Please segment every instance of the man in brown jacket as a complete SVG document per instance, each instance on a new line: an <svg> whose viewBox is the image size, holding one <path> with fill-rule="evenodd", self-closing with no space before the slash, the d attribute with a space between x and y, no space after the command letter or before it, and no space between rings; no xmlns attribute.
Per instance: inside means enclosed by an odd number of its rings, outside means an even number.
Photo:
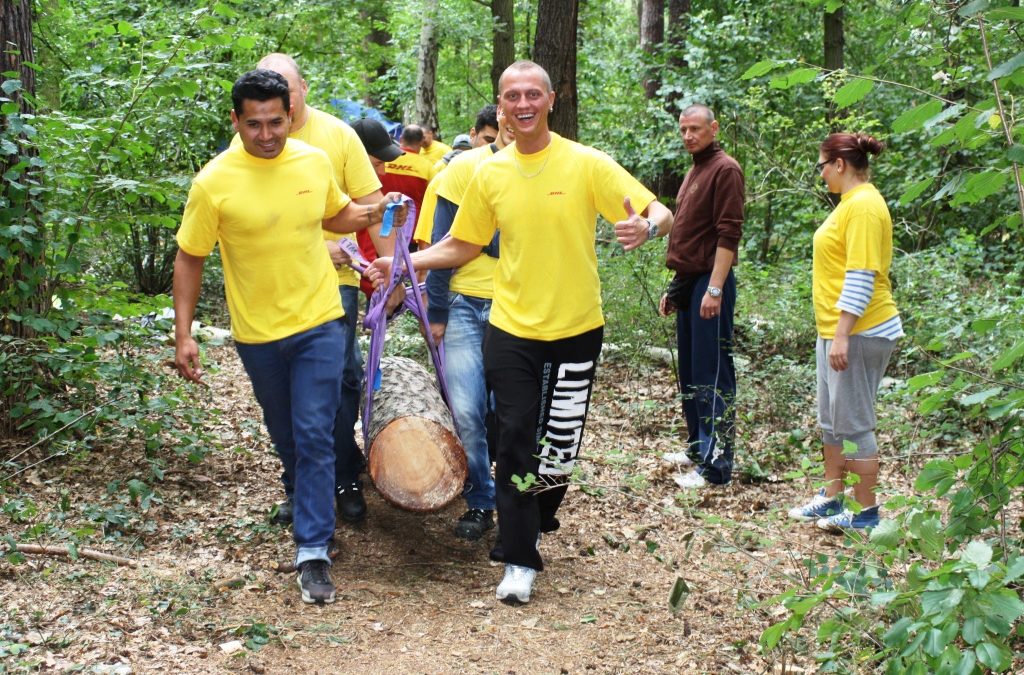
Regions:
<svg viewBox="0 0 1024 675"><path fill-rule="evenodd" d="M707 483L724 484L731 482L735 418L735 373L732 356L733 320L736 292L733 270L741 237L744 208L744 179L741 166L721 149L715 139L719 128L712 111L704 105L693 105L683 110L678 124L686 148L694 162L677 195L677 206L669 238L666 266L677 273L658 308L663 317L676 312L680 386L688 431L688 447L673 459L693 469L675 480L681 488L700 488Z"/></svg>

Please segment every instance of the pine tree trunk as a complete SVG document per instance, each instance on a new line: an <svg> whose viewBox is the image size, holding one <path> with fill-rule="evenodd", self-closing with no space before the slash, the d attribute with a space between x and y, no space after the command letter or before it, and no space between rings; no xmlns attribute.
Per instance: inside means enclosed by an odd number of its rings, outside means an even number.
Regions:
<svg viewBox="0 0 1024 675"><path fill-rule="evenodd" d="M640 46L649 56L654 56L663 45L665 28L664 17L664 0L642 0L641 6L640 39ZM645 96L649 99L654 99L662 83L657 75L659 68L655 65L650 67L644 81Z"/></svg>
<svg viewBox="0 0 1024 675"><path fill-rule="evenodd" d="M461 493L467 474L467 464L464 450L456 434L452 417L442 398L433 374L416 361L402 357L383 357L381 361L381 387L374 392L372 417L366 434L369 440L368 471L378 492L389 502L401 508L418 512L433 511L444 507Z"/></svg>
<svg viewBox="0 0 1024 675"><path fill-rule="evenodd" d="M537 14L537 29L533 54L534 60L549 73L556 96L553 112L549 115L549 125L552 130L566 138L576 141L578 134L578 102L576 73L577 57L578 0L539 0Z"/></svg>
<svg viewBox="0 0 1024 675"><path fill-rule="evenodd" d="M492 43L492 61L491 76L493 100L497 99L499 93L498 82L501 75L508 66L515 60L514 37L514 5L513 0L491 0L491 13L493 26Z"/></svg>
<svg viewBox="0 0 1024 675"><path fill-rule="evenodd" d="M438 55L438 48L436 30L436 20L438 9L438 0L424 0L423 15L419 45L419 54L416 89L416 115L415 122L431 129L436 129L438 125L436 94L436 75Z"/></svg>

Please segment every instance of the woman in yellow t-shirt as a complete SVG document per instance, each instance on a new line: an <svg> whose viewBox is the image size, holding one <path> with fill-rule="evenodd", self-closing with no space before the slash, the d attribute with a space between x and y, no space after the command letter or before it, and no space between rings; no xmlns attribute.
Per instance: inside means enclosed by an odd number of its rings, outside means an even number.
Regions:
<svg viewBox="0 0 1024 675"><path fill-rule="evenodd" d="M797 520L816 521L818 527L832 531L873 527L879 522L875 491L879 467L874 406L877 390L898 338L904 335L898 311L892 297L889 274L892 258L892 222L885 200L869 180L869 155L879 155L884 145L866 134L833 133L822 143L816 168L832 193L841 194L840 203L813 235L813 303L818 336L816 347L818 395L818 418L824 445L825 485L809 503L791 509L788 515ZM855 514L844 505L844 477L848 471L860 477L852 492L862 510Z"/></svg>

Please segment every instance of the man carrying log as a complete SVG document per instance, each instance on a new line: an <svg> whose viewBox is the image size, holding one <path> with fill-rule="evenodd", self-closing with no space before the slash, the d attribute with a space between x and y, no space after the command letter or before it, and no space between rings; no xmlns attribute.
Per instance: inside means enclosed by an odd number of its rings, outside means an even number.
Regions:
<svg viewBox="0 0 1024 675"><path fill-rule="evenodd" d="M355 205L337 186L330 161L323 151L288 137L291 121L288 82L275 71L257 69L240 76L233 86L231 120L242 141L211 160L194 179L177 236L179 247L174 267L175 363L183 378L199 383L203 375L198 346L190 334L205 260L219 241L226 293L236 347L262 409L265 423L288 475L294 477L294 535L299 585L304 603L333 602L335 598L328 554L334 532L334 418L340 404L344 341L336 272L323 242L322 228L337 232L356 231L382 221L386 205L401 197L391 193L375 205Z"/></svg>
<svg viewBox="0 0 1024 675"><path fill-rule="evenodd" d="M360 277L348 264L351 260L338 241L344 236L325 230L325 245L338 272L338 287L345 316L342 327L345 346L341 404L336 415L334 427L336 505L339 518L351 524L365 519L367 509L360 478L364 465L363 455L355 440L354 427L358 414L362 387L363 367L357 336L358 297ZM339 188L357 204L375 205L382 199L381 184L357 134L349 125L333 116L306 104L308 86L293 58L283 53L271 53L260 60L256 67L280 73L289 84L291 123L289 137L303 141L327 153ZM282 525L292 521L292 478L285 473L282 477L287 500L279 505L274 519ZM381 238L379 224L365 230L376 249L388 255L394 253L394 237ZM346 237L356 241L351 234Z"/></svg>
<svg viewBox="0 0 1024 675"><path fill-rule="evenodd" d="M495 593L499 600L528 603L536 573L544 567L538 547L539 534L559 528L556 512L568 488L568 478L579 450L603 334L600 287L594 243L598 212L614 223L620 243L631 245L653 230L660 235L669 229L672 214L642 185L606 154L563 138L548 129L548 115L556 101L548 74L536 62L518 61L507 68L500 79L498 103L513 130L516 143L480 165L463 198L448 238L411 258L417 269L457 268L475 258L500 229L502 246L494 275L493 301L484 346L485 380L494 393L498 425L496 499L505 574ZM368 272L375 283L384 283L392 260L381 257Z"/></svg>
<svg viewBox="0 0 1024 675"><path fill-rule="evenodd" d="M433 270L426 279L429 326L435 341L444 343L445 363L453 413L467 458L468 476L464 492L468 508L455 525L455 536L471 541L478 540L494 526L495 489L487 440L486 419L491 406L484 375L482 346L492 302L494 270L498 260L498 242L496 238L475 258L456 270ZM477 120L478 133L473 137L482 141L477 147L451 160L446 170L436 176L432 183L437 195L430 241L435 245L448 234L467 187L477 167L513 141L505 119L492 105L482 110ZM483 143L488 115L497 127L493 142Z"/></svg>

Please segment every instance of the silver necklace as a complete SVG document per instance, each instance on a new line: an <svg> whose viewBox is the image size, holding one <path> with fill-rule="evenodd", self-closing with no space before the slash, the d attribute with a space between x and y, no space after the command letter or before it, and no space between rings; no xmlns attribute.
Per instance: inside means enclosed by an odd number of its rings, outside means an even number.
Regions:
<svg viewBox="0 0 1024 675"><path fill-rule="evenodd" d="M548 152L541 166L537 171L531 174L525 173L521 167L516 156L520 153L514 151L513 159L518 172L525 179L531 179L539 175L543 172L550 158L551 154L550 146L549 145Z"/></svg>

